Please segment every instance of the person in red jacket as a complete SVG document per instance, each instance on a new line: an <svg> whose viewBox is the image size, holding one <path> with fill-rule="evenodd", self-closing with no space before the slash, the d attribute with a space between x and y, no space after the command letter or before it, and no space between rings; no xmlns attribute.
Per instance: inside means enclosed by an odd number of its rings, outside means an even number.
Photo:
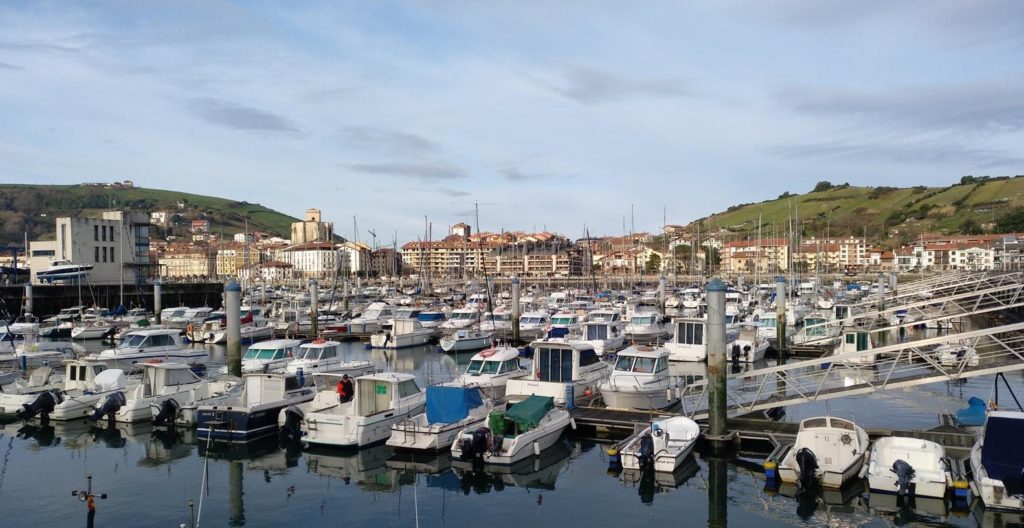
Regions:
<svg viewBox="0 0 1024 528"><path fill-rule="evenodd" d="M339 403L345 403L349 401L353 398L354 394L353 384L351 379L346 373L339 381L336 389L339 397Z"/></svg>

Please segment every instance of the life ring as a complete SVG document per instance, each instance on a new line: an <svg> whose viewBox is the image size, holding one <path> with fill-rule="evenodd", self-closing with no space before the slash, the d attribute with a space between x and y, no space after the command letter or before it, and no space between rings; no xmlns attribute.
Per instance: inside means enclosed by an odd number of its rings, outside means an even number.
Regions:
<svg viewBox="0 0 1024 528"><path fill-rule="evenodd" d="M480 352L481 357L489 357L493 356L495 352L496 352L494 348L489 348L491 349L487 349Z"/></svg>
<svg viewBox="0 0 1024 528"><path fill-rule="evenodd" d="M144 363L151 364L159 364L163 363L163 359L156 358L152 358L144 361Z"/></svg>

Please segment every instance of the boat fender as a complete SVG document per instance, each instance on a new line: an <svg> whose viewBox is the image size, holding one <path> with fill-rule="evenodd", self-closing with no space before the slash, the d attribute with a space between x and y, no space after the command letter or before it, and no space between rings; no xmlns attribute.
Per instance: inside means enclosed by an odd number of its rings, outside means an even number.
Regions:
<svg viewBox="0 0 1024 528"><path fill-rule="evenodd" d="M818 465L815 454L808 448L804 447L799 450L795 456L797 464L799 468L799 483L802 488L806 489L814 486L816 482L816 472Z"/></svg>
<svg viewBox="0 0 1024 528"><path fill-rule="evenodd" d="M915 477L915 469L907 462L901 459L897 459L893 464L891 470L897 477L897 496L905 496L913 493L911 480Z"/></svg>
<svg viewBox="0 0 1024 528"><path fill-rule="evenodd" d="M533 443L533 451L535 456L540 456L541 452L541 448L540 447L539 442L535 441Z"/></svg>
<svg viewBox="0 0 1024 528"><path fill-rule="evenodd" d="M161 402L158 414L154 417L153 422L154 426L162 426L166 421L170 426L174 424L178 414L180 407L179 403L173 398L169 398Z"/></svg>
<svg viewBox="0 0 1024 528"><path fill-rule="evenodd" d="M108 395L104 398L102 403L98 406L93 414L89 416L89 420L96 421L106 415L112 421L117 411L126 404L126 397L122 391L117 391Z"/></svg>

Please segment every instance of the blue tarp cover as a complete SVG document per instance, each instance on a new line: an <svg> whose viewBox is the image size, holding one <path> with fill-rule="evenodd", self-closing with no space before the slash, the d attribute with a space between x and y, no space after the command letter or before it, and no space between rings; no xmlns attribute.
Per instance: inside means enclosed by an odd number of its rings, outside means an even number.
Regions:
<svg viewBox="0 0 1024 528"><path fill-rule="evenodd" d="M962 409L956 412L955 418L957 423L963 426L981 426L985 422L987 406L985 401L977 397L971 397L968 402L968 407Z"/></svg>
<svg viewBox="0 0 1024 528"><path fill-rule="evenodd" d="M446 386L428 386L426 392L426 406L427 420L429 424L442 423L446 424L457 422L466 417L471 409L482 405L479 389L473 388Z"/></svg>
<svg viewBox="0 0 1024 528"><path fill-rule="evenodd" d="M114 316L121 316L127 314L127 310L124 306L123 304L119 304L109 315Z"/></svg>
<svg viewBox="0 0 1024 528"><path fill-rule="evenodd" d="M1009 497L1024 491L1024 479L1022 479L1022 469L1024 469L1024 450L1020 449L1019 443L1024 436L1024 420L1004 417L989 417L985 426L984 441L982 448L982 463L990 478L1002 481Z"/></svg>

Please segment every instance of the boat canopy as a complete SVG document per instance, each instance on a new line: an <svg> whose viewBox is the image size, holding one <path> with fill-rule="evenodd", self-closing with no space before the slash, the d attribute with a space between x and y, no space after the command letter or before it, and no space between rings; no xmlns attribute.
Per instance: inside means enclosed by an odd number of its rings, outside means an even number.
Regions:
<svg viewBox="0 0 1024 528"><path fill-rule="evenodd" d="M1018 495L1024 488L1024 480L1021 475L1024 464L1024 451L1019 448L1020 439L1024 436L1024 419L1016 416L1000 416L996 413L991 413L986 423L982 449L982 464L991 479L1002 480L1008 496Z"/></svg>
<svg viewBox="0 0 1024 528"><path fill-rule="evenodd" d="M987 413L987 405L985 401L973 395L968 401L968 407L959 410L956 414L956 422L962 426L980 426L984 424Z"/></svg>
<svg viewBox="0 0 1024 528"><path fill-rule="evenodd" d="M483 405L482 399L478 388L434 385L426 388L426 411L428 424L446 424L458 422L466 417L470 410Z"/></svg>
<svg viewBox="0 0 1024 528"><path fill-rule="evenodd" d="M507 418L515 421L519 431L524 432L536 427L547 412L554 408L554 401L552 397L540 396L531 396L524 400L513 405L504 413Z"/></svg>

